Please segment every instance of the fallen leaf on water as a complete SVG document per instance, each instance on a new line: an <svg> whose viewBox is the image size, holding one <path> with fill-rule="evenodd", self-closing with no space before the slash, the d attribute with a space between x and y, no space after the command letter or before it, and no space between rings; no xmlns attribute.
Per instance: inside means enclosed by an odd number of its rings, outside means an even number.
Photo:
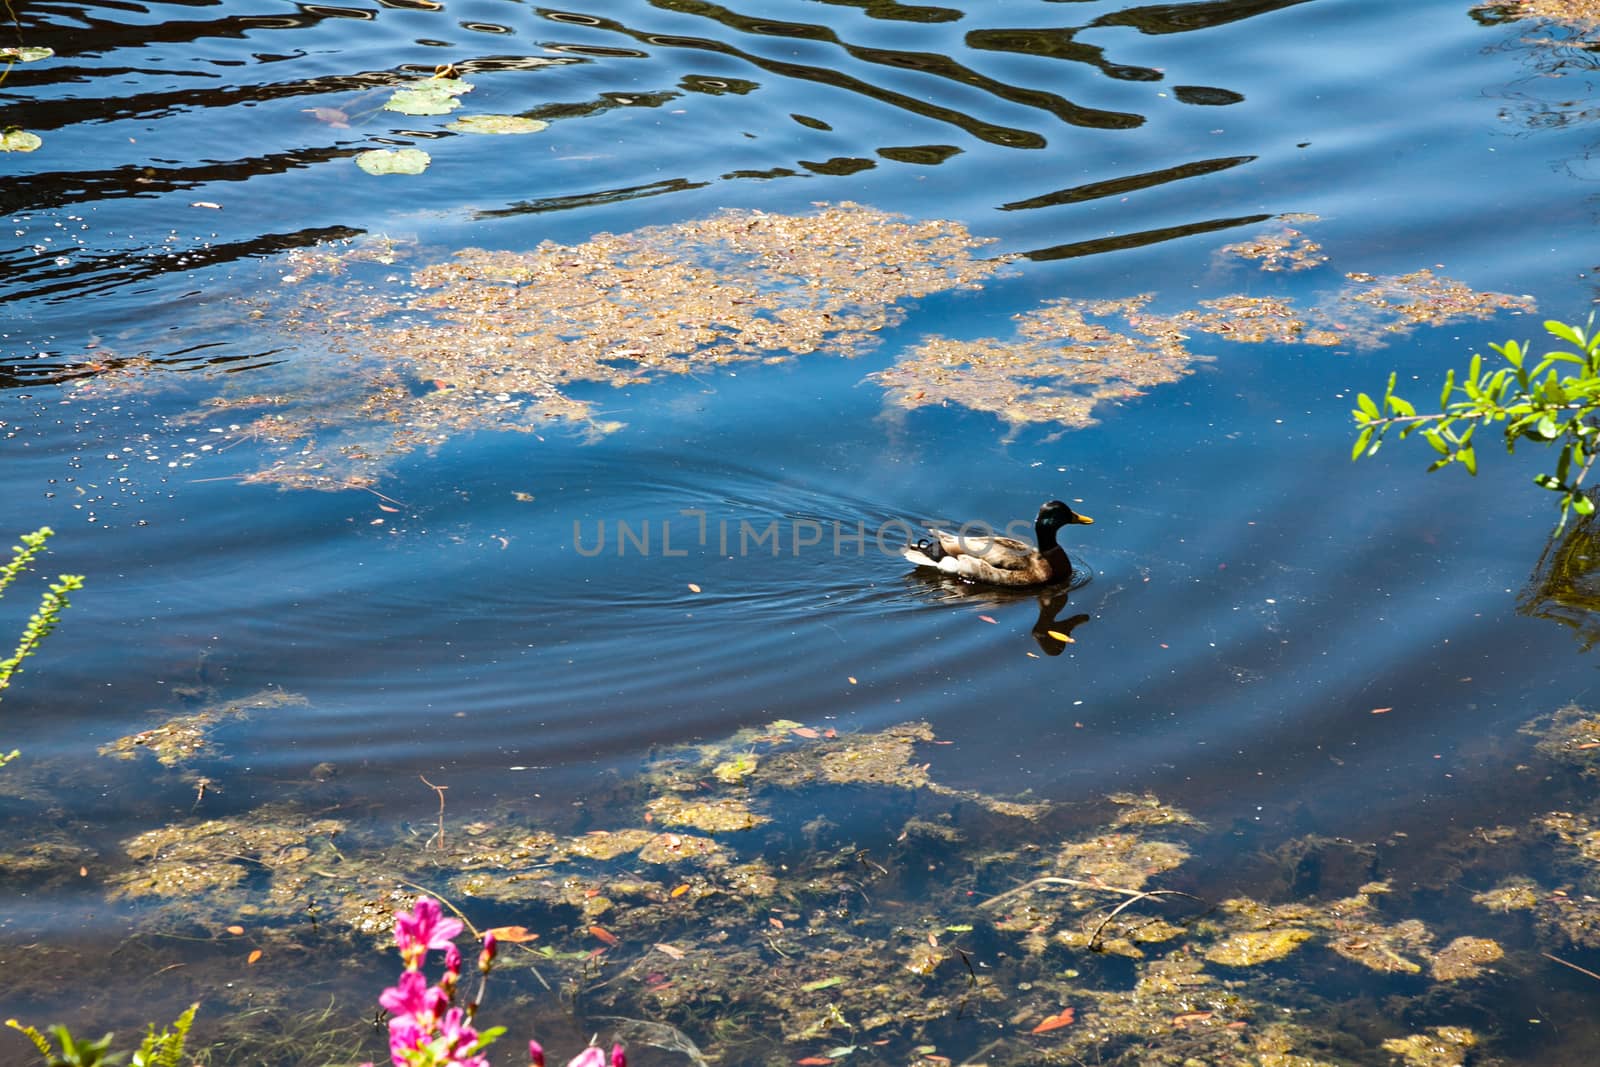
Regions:
<svg viewBox="0 0 1600 1067"><path fill-rule="evenodd" d="M769 917L768 921L769 925L778 930L784 930L785 928L784 923L779 919L775 917Z"/></svg>
<svg viewBox="0 0 1600 1067"><path fill-rule="evenodd" d="M528 942L538 939L539 934L531 931L522 926L504 926L491 929L487 933L493 933L498 941L519 944Z"/></svg>
<svg viewBox="0 0 1600 1067"><path fill-rule="evenodd" d="M1075 1008L1067 1007L1057 1014L1046 1017L1029 1032L1036 1034L1046 1032L1073 1024L1075 1020Z"/></svg>
<svg viewBox="0 0 1600 1067"><path fill-rule="evenodd" d="M795 1061L798 1067L824 1067L833 1063L833 1060L823 1057L810 1056L799 1059Z"/></svg>
<svg viewBox="0 0 1600 1067"><path fill-rule="evenodd" d="M801 989L806 992L811 992L818 991L836 986L843 983L845 979L839 975L829 977L801 985Z"/></svg>
<svg viewBox="0 0 1600 1067"><path fill-rule="evenodd" d="M670 894L670 897L675 898L680 896L689 891L690 886L687 884L681 884L673 889Z"/></svg>
<svg viewBox="0 0 1600 1067"><path fill-rule="evenodd" d="M590 934L610 946L615 946L620 944L620 939L602 927L597 925L591 925L589 929Z"/></svg>
<svg viewBox="0 0 1600 1067"><path fill-rule="evenodd" d="M1388 713L1394 709L1391 707L1383 707L1379 708L1375 708L1371 710L1371 714L1378 715Z"/></svg>
<svg viewBox="0 0 1600 1067"><path fill-rule="evenodd" d="M817 730L807 727L799 727L792 730L792 733L803 738L810 739L818 739L821 735Z"/></svg>
<svg viewBox="0 0 1600 1067"><path fill-rule="evenodd" d="M852 676L847 676L847 680L849 684L853 685L857 685L858 681L856 677Z"/></svg>
<svg viewBox="0 0 1600 1067"><path fill-rule="evenodd" d="M1198 1022L1207 1020L1213 1017L1213 1013L1209 1011L1200 1011L1181 1014L1176 1016L1171 1020L1173 1025L1182 1028L1191 1022Z"/></svg>
<svg viewBox="0 0 1600 1067"><path fill-rule="evenodd" d="M419 149L405 148L397 150L371 150L360 153L355 158L357 165L369 174L378 175L400 174L413 175L422 173L431 162L431 155Z"/></svg>
<svg viewBox="0 0 1600 1067"><path fill-rule="evenodd" d="M87 877L88 872L86 867L81 866L79 871L80 877Z"/></svg>
<svg viewBox="0 0 1600 1067"><path fill-rule="evenodd" d="M1574 748L1581 750L1591 749L1596 747L1600 747L1600 741L1592 741L1578 744Z"/></svg>
<svg viewBox="0 0 1600 1067"><path fill-rule="evenodd" d="M241 925L231 925L225 928L227 932L234 935L241 935L245 933L245 928Z"/></svg>
<svg viewBox="0 0 1600 1067"><path fill-rule="evenodd" d="M261 949L256 949L251 952L247 958L247 965L252 965L262 957L263 953Z"/></svg>
<svg viewBox="0 0 1600 1067"><path fill-rule="evenodd" d="M340 109L320 107L322 108L306 108L301 110L314 116L317 121L325 123L335 128L345 129L349 128L349 114Z"/></svg>
<svg viewBox="0 0 1600 1067"><path fill-rule="evenodd" d="M1068 634L1060 631L1052 630L1046 630L1048 636L1065 643L1075 643L1075 639Z"/></svg>
<svg viewBox="0 0 1600 1067"><path fill-rule="evenodd" d="M399 512L399 508L383 504L379 504L378 506L382 511L394 513Z"/></svg>
<svg viewBox="0 0 1600 1067"><path fill-rule="evenodd" d="M982 621L991 624L996 624L997 620L990 616L985 614L981 614L977 617Z"/></svg>
<svg viewBox="0 0 1600 1067"><path fill-rule="evenodd" d="M702 592L702 587L695 583L688 583L688 590L696 594Z"/></svg>
<svg viewBox="0 0 1600 1067"><path fill-rule="evenodd" d="M447 128L454 132L497 135L509 135L539 132L547 128L549 123L542 120L506 115L473 115L464 117L448 124Z"/></svg>
<svg viewBox="0 0 1600 1067"><path fill-rule="evenodd" d="M191 203L190 207L218 210L222 210L222 205L214 202L206 201L197 201Z"/></svg>
<svg viewBox="0 0 1600 1067"><path fill-rule="evenodd" d="M686 954L685 951L669 944L661 943L657 943L653 947L674 960L682 960Z"/></svg>

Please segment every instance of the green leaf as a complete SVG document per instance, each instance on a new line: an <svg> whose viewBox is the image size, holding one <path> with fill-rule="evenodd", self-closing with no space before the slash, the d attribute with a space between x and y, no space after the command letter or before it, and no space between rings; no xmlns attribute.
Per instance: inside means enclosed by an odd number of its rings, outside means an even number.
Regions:
<svg viewBox="0 0 1600 1067"><path fill-rule="evenodd" d="M1586 496L1582 495L1578 495L1572 499L1572 508L1582 516L1588 516L1594 513L1595 507L1593 501Z"/></svg>
<svg viewBox="0 0 1600 1067"><path fill-rule="evenodd" d="M460 79L434 77L411 83L397 90L383 106L384 109L414 116L442 115L461 106L456 97L472 90L474 86Z"/></svg>
<svg viewBox="0 0 1600 1067"><path fill-rule="evenodd" d="M1552 440L1559 434L1554 420L1548 415L1544 415L1539 420L1534 429L1534 433L1539 437L1545 440Z"/></svg>
<svg viewBox="0 0 1600 1067"><path fill-rule="evenodd" d="M1469 365L1468 376L1475 384L1480 377L1482 366L1482 355L1475 352Z"/></svg>
<svg viewBox="0 0 1600 1067"><path fill-rule="evenodd" d="M1357 401L1358 406L1361 412L1365 413L1370 419L1375 419L1380 417L1379 408L1372 398L1363 392L1358 394Z"/></svg>
<svg viewBox="0 0 1600 1067"><path fill-rule="evenodd" d="M369 174L378 175L400 174L413 175L422 173L431 163L431 156L426 152L412 147L398 150L372 150L360 153L355 158L356 164Z"/></svg>
<svg viewBox="0 0 1600 1067"><path fill-rule="evenodd" d="M0 47L0 61L31 62L46 59L56 55L53 48L38 46L13 46L9 47Z"/></svg>
<svg viewBox="0 0 1600 1067"><path fill-rule="evenodd" d="M0 134L0 151L9 152L30 152L36 150L42 146L42 139L32 133L19 129L9 129Z"/></svg>
<svg viewBox="0 0 1600 1067"><path fill-rule="evenodd" d="M1455 372L1453 368L1448 370L1445 382L1441 392L1440 403L1441 408L1447 407L1450 396L1454 389L1455 379Z"/></svg>
<svg viewBox="0 0 1600 1067"><path fill-rule="evenodd" d="M1443 455L1448 455L1450 450L1438 431L1433 429L1423 431L1423 434L1435 451Z"/></svg>
<svg viewBox="0 0 1600 1067"><path fill-rule="evenodd" d="M813 992L833 987L841 984L846 980L841 976L832 976L827 978L821 979L802 985L801 989L806 992Z"/></svg>
<svg viewBox="0 0 1600 1067"><path fill-rule="evenodd" d="M1581 348L1587 348L1583 333L1571 325L1555 320L1546 320L1544 326L1549 333Z"/></svg>
<svg viewBox="0 0 1600 1067"><path fill-rule="evenodd" d="M547 129L549 125L547 121L507 115L473 115L462 117L448 124L446 129L460 133L505 135L535 133Z"/></svg>
<svg viewBox="0 0 1600 1067"><path fill-rule="evenodd" d="M1457 455L1470 474L1475 476L1477 472L1475 449L1469 446L1460 450Z"/></svg>
<svg viewBox="0 0 1600 1067"><path fill-rule="evenodd" d="M1388 403L1393 414L1400 417L1413 417L1416 413L1414 405L1402 398L1395 396L1389 396Z"/></svg>
<svg viewBox="0 0 1600 1067"><path fill-rule="evenodd" d="M1359 459L1369 444L1374 433L1374 427L1369 425L1361 431L1357 438L1353 448L1351 457L1352 461Z"/></svg>
<svg viewBox="0 0 1600 1067"><path fill-rule="evenodd" d="M1534 480L1537 485L1548 490L1559 491L1563 488L1562 484L1558 479L1551 475L1547 474L1536 475Z"/></svg>

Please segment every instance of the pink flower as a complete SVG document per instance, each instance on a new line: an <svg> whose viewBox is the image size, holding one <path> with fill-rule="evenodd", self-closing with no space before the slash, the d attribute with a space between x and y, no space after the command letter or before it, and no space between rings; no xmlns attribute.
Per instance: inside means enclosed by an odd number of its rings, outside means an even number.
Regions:
<svg viewBox="0 0 1600 1067"><path fill-rule="evenodd" d="M410 1060L410 1053L428 1043L429 1037L428 1031L416 1022L414 1018L408 1016L391 1019L389 1025L389 1045L393 1067L407 1067Z"/></svg>
<svg viewBox="0 0 1600 1067"><path fill-rule="evenodd" d="M622 1044L618 1043L613 1046L611 1058L611 1067L626 1067L626 1062L625 1051Z"/></svg>
<svg viewBox="0 0 1600 1067"><path fill-rule="evenodd" d="M597 1046L591 1045L583 1050L580 1054L569 1061L566 1067L609 1067L603 1050Z"/></svg>
<svg viewBox="0 0 1600 1067"><path fill-rule="evenodd" d="M416 970L428 950L445 949L463 928L462 922L454 918L444 918L441 907L437 901L427 897L419 897L411 913L395 913L395 938L407 970Z"/></svg>
<svg viewBox="0 0 1600 1067"><path fill-rule="evenodd" d="M530 1067L545 1067L545 1056L544 1051L540 1043L535 1040L529 1040L529 1055Z"/></svg>
<svg viewBox="0 0 1600 1067"><path fill-rule="evenodd" d="M392 1015L409 1017L421 1014L426 1006L427 982L423 975L416 971L406 971L401 974L396 986L385 989L379 996L379 1002Z"/></svg>
<svg viewBox="0 0 1600 1067"><path fill-rule="evenodd" d="M497 938L492 930L484 933L482 940L482 949L479 956L478 965L480 972L485 975L489 973L496 955L497 945Z"/></svg>

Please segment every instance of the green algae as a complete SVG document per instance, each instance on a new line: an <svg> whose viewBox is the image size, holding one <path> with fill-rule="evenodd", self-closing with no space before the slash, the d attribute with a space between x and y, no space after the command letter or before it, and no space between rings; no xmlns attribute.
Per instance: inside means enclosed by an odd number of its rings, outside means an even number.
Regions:
<svg viewBox="0 0 1600 1067"><path fill-rule="evenodd" d="M1382 1045L1385 1050L1401 1057L1406 1067L1461 1067L1466 1061L1468 1051L1478 1045L1478 1038L1472 1030L1462 1027L1447 1026L1433 1028L1424 1033L1386 1040Z"/></svg>
<svg viewBox="0 0 1600 1067"><path fill-rule="evenodd" d="M996 1065L1086 1062L1124 1067L1349 1067L1356 1064L1462 1062L1468 990L1523 968L1495 930L1426 925L1410 914L1420 895L1386 874L1387 849L1309 836L1262 853L1250 891L1216 903L1182 895L1219 835L1152 793L1127 793L1071 807L1029 804L1031 819L1006 815L1003 802L940 784L935 733L925 722L839 737L792 723L776 723L664 753L584 813L583 830L497 808L463 814L443 840L354 831L345 816L280 804L226 819L180 821L126 841L127 868L107 878L109 896L153 903L145 922L245 921L273 961L291 955L310 915L325 936L386 944L393 918L424 889L442 894L479 925L509 912L539 940L503 946L504 982L554 990L589 1016L652 1021L716 1062L829 1057L854 1062L938 1063L943 1054ZM1568 880L1548 890L1528 877L1482 878L1458 895L1479 901L1487 924L1527 915L1545 944L1583 944L1600 925L1591 881L1600 875L1600 820L1575 808L1469 834L1484 858L1514 847L1549 850ZM1353 1030L1341 1024L1350 1009L1320 991L1333 984L1399 981L1433 993L1407 1001L1406 1030L1378 1019ZM863 842L858 828L791 813L831 795L890 817ZM736 782L720 782L708 771L742 754L759 756ZM988 1043L973 1053L958 1020L981 1026ZM59 850L41 863L52 878L78 854ZM1309 881L1304 870L1313 858L1326 877ZM1341 891L1324 896L1299 890L1310 883Z"/></svg>
<svg viewBox="0 0 1600 1067"><path fill-rule="evenodd" d="M306 705L307 701L301 696L276 689L267 689L245 698L211 704L196 712L168 717L162 724L117 739L99 747L99 755L126 760L136 759L142 753L150 753L162 766L175 767L196 759L215 757L218 753L210 738L215 727L228 720L246 718L253 713L275 708Z"/></svg>
<svg viewBox="0 0 1600 1067"><path fill-rule="evenodd" d="M1311 931L1295 927L1245 931L1227 936L1209 947L1204 954L1206 961L1232 967L1249 967L1283 958L1313 936Z"/></svg>

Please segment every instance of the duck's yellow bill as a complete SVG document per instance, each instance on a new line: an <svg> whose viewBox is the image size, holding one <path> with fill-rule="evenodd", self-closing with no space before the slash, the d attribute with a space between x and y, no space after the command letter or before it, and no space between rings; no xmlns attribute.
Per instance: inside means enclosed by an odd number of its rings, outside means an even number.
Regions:
<svg viewBox="0 0 1600 1067"><path fill-rule="evenodd" d="M1095 520L1088 516L1081 514L1076 514L1075 521L1079 524L1093 524Z"/></svg>

